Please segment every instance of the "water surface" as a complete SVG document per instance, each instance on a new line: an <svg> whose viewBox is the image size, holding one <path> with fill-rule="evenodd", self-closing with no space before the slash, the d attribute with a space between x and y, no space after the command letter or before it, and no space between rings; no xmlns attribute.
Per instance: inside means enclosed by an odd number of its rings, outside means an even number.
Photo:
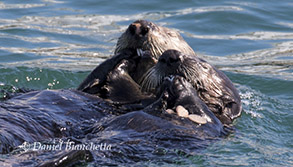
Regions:
<svg viewBox="0 0 293 167"><path fill-rule="evenodd" d="M177 154L170 157L171 164L206 166L293 166L293 113L293 24L292 20L293 12L293 2L288 0L278 1L269 0L265 1L224 0L218 1L156 1L152 0L146 1L97 1L91 0L81 1L37 0L26 2L14 0L0 1L0 97L5 97L8 92L17 92L21 88L42 90L47 89L62 89L75 88L91 70L113 53L117 39L130 23L138 19L146 19L161 25L178 30L184 38L200 56L224 71L237 87L241 95L244 111L241 117L235 121L236 132L224 139L216 142L207 148L192 156ZM141 162L137 165L153 165L159 162L151 160L147 162ZM169 163L163 162L159 165L170 165Z"/></svg>

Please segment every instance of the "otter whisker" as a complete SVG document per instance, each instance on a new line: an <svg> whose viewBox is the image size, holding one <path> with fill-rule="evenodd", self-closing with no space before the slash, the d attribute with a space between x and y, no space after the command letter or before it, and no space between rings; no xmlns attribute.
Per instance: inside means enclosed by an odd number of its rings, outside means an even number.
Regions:
<svg viewBox="0 0 293 167"><path fill-rule="evenodd" d="M188 78L193 77L192 72L190 69L184 66L182 66L182 70L183 74L186 79Z"/></svg>
<svg viewBox="0 0 293 167"><path fill-rule="evenodd" d="M144 79L139 82L143 91L145 91L149 92L154 90L163 82L163 78L165 77L163 70L162 70L156 66L154 66L146 72L144 76L142 78Z"/></svg>
<svg viewBox="0 0 293 167"><path fill-rule="evenodd" d="M149 72L146 72L142 78L144 80L140 81L140 84L142 88L142 90L144 90L148 91L150 88L152 83L151 81L155 82L154 81L155 78L153 78L155 72L154 68L152 68L147 71Z"/></svg>
<svg viewBox="0 0 293 167"><path fill-rule="evenodd" d="M181 66L181 70L183 74L185 79L189 82L196 88L202 87L202 86L198 72L198 70L193 67L195 65L190 65L189 63L185 66Z"/></svg>

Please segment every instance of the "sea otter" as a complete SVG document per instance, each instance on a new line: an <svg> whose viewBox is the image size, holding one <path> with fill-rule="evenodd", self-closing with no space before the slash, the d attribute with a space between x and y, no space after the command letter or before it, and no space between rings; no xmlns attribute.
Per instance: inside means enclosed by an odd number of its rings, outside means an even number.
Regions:
<svg viewBox="0 0 293 167"><path fill-rule="evenodd" d="M32 145L34 142L47 143L49 139L70 139L86 144L90 142L99 143L103 141L121 148L122 153L125 145L120 143L133 142L139 148L144 149L144 142L149 142L154 144L154 150L159 142L160 146L169 149L181 149L183 144L185 149L193 152L198 148L204 147L209 143L204 139L215 139L227 134L223 125L218 119L199 98L197 94L197 90L183 77L179 76L175 76L170 79L165 79L161 87L158 91L154 102L141 110L126 112L121 111L111 104L96 96L74 90L50 90L34 91L0 102L0 144L0 154L9 153L25 142ZM187 110L191 116L197 116L207 120L202 124L191 118L184 118L174 114L170 114L165 111L168 109L173 109L180 105ZM114 149L110 158L119 156ZM43 150L36 150L34 157ZM95 155L95 151L87 153ZM65 148L56 151L66 151ZM134 153L139 155L139 150ZM166 137L169 140L161 140ZM21 149L28 149L26 146ZM73 156L71 161L75 161ZM19 159L19 156L14 157ZM44 156L51 156L49 154Z"/></svg>
<svg viewBox="0 0 293 167"><path fill-rule="evenodd" d="M175 49L189 55L195 55L195 53L192 48L191 48L177 31L164 27L159 26L151 22L144 20L138 20L129 25L129 26L125 32L118 39L115 51L114 56L104 62L94 69L80 85L77 89L91 94L99 94L101 86L103 86L109 72L114 69L119 62L124 59L130 60L131 59L136 61L136 67L130 75L134 81L138 83L141 78L148 69L155 65L160 55L165 51L169 49ZM140 57L144 52L148 52L149 57Z"/></svg>
<svg viewBox="0 0 293 167"><path fill-rule="evenodd" d="M224 124L231 124L233 120L241 114L241 104L239 95L235 87L226 75L214 67L198 57L190 47L177 32L144 20L138 20L131 24L118 40L115 52L115 56L107 60L96 68L84 81L77 89L88 93L100 95L113 100L128 102L133 102L133 99L141 100L145 98L135 98L147 93L151 94L155 92L156 88L167 74L164 68L170 67L167 69L177 71L177 67L170 66L160 67L165 63L178 63L177 53L173 55L166 51L171 49L176 50L186 56L181 56L181 61L186 63L180 66L180 73L184 73L187 80L191 82L198 91L200 97ZM117 65L123 60L127 60L132 66L126 70L122 68L117 68ZM110 92L129 92L134 87L132 95L125 93L127 97L123 93L119 94ZM115 77L110 76L115 73ZM109 88L103 90L100 88ZM167 54L162 55L163 52Z"/></svg>
<svg viewBox="0 0 293 167"><path fill-rule="evenodd" d="M115 56L107 60L96 68L77 90L52 90L34 91L0 102L0 153L7 153L18 150L12 154L0 159L5 164L20 163L19 167L24 164L34 164L34 166L69 165L78 164L80 160L100 162L102 157L104 161L120 160L126 163L146 159L143 152L147 151L150 156L158 157L156 153L158 146L166 150L182 150L193 153L199 148L205 147L211 140L227 134L223 125L210 108L209 104L201 96L202 90L195 86L192 79L181 71L156 73L154 69L159 69L164 62L163 58L169 56L167 51L161 56L163 52L169 49L176 49L186 54L195 57L192 49L187 45L191 50L182 51L177 44L172 44L172 48L157 49L157 47L171 45L163 42L158 45L150 45L146 42L136 46L129 44L125 47L117 47ZM48 143L49 138L73 139L82 144L108 142L114 145L113 150L107 152L76 150L58 150L52 153L45 151L35 151L27 152L19 151L16 147L25 142L31 143L36 142ZM133 34L133 38L141 39L158 27L144 29L149 22L143 21L138 21L127 29L128 33ZM188 111L188 117L182 117L178 115L167 113L168 109L176 110L180 106ZM133 109L128 103L136 104L135 100L146 101L140 110ZM150 73L157 75L154 79L156 91L152 86L147 86L151 78ZM84 152L95 158L86 158L77 152ZM39 157L46 160L45 162L36 161ZM98 96L107 98L112 101L108 102ZM225 106L233 106L235 102L231 102ZM120 103L118 109L115 101ZM22 155L28 156L22 159ZM181 39L173 34L175 38ZM94 96L89 94L98 94Z"/></svg>
<svg viewBox="0 0 293 167"><path fill-rule="evenodd" d="M213 66L201 59L192 55L188 55L176 50L167 50L161 55L157 64L148 71L140 82L142 90L149 92L154 92L161 84L163 80L166 76L173 75L179 75L185 78L189 82L190 82L197 91L198 95L209 108L224 124L231 124L235 118L240 116L242 110L240 97L238 92L228 77L222 72L218 70Z"/></svg>

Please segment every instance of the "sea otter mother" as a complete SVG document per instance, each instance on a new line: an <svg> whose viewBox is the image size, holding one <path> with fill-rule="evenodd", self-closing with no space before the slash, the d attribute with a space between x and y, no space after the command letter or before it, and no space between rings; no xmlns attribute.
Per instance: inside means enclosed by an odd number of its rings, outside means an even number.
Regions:
<svg viewBox="0 0 293 167"><path fill-rule="evenodd" d="M95 69L86 84L81 84L84 92L105 94L112 98L118 98L108 102L96 96L74 90L53 90L33 91L0 103L0 149L3 154L13 151L19 151L16 147L24 142L30 143L35 142L50 143L49 139L56 138L60 139L69 138L79 143L97 143L106 142L114 144L113 150L103 153L93 151L71 150L55 151L56 155L45 151L15 152L0 159L4 164L20 163L26 164L30 163L36 166L67 165L71 165L80 160L88 161L107 162L117 161L126 163L138 160L145 160L145 154L157 158L156 154L149 153L157 150L159 146L164 149L180 149L187 153L194 153L196 149L206 146L211 140L226 134L226 130L223 125L198 95L198 91L186 76L179 73L165 73L166 78L158 77L158 88L155 93L148 89L144 92L140 84L149 82L144 80L151 71L158 68L156 64L161 64L162 60L158 59L151 50L140 51L144 47L132 48L126 47L116 53L115 57L109 59ZM133 110L128 108L124 110L114 103L118 101L127 104L122 107L129 107L127 99L125 100L119 92L123 91L115 81L121 81L120 83L126 85L125 90L131 90L128 96L139 94L138 98L148 101L142 110ZM144 36L153 29L142 30L144 26L129 26L128 33L134 33L134 38ZM188 110L188 116L182 117L168 113L166 109L176 109L179 105ZM174 57L168 51L162 50L162 57ZM186 55L194 55L193 51L187 53L175 47ZM47 160L40 163L40 159ZM139 49L139 54L135 53Z"/></svg>
<svg viewBox="0 0 293 167"><path fill-rule="evenodd" d="M168 73L164 70L168 69L172 71L180 70L176 73L181 73L194 87L197 91L200 98L219 119L225 124L231 124L235 118L239 117L242 109L240 97L237 90L227 76L222 72L218 70L213 66L198 57L192 49L184 40L178 32L155 24L144 20L138 20L129 25L128 29L122 34L117 43L115 51L115 56L107 60L92 71L86 79L79 85L78 90L110 99L117 102L132 103L139 100L143 101L150 98L160 84L162 80ZM125 54L125 50L131 50L133 51ZM171 49L175 51L172 52L165 52ZM137 54L132 53L137 50ZM117 53L123 52L122 55ZM176 74L174 72L169 74Z"/></svg>
<svg viewBox="0 0 293 167"><path fill-rule="evenodd" d="M171 156L177 155L176 150L192 155L201 148L205 148L209 143L222 136L226 136L228 131L219 120L197 96L197 92L189 82L183 77L175 75L164 79L154 102L150 105L142 110L126 112L116 108L111 104L100 98L89 94L74 90L52 90L34 91L0 102L0 156L0 161L5 166L22 166L26 165L35 166L72 166L89 162L99 163L99 165L106 164L130 164L139 161L162 161L162 157L169 161ZM72 146L79 145L87 145L91 143L98 145L104 143L111 146L112 148L104 151L98 150L92 150L85 146L86 149L76 149L68 148L68 141L73 142ZM180 106L188 110L189 115L183 117L168 113L166 108L171 108ZM157 152L161 150L170 150L162 155L158 156ZM48 146L41 149L34 144Z"/></svg>

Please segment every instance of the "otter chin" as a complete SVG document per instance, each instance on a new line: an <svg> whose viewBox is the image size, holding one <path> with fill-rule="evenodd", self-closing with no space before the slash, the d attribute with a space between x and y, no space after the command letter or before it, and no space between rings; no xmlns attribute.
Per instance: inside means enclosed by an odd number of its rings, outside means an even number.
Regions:
<svg viewBox="0 0 293 167"><path fill-rule="evenodd" d="M219 119L222 123L227 124L231 124L234 119L240 116L242 108L241 105L241 100L238 92L228 77L222 72L218 70L213 66L201 59L192 55L185 54L179 51L175 50L167 50L160 56L157 64L151 68L146 73L139 82L141 86L143 91L148 92L155 92L159 87L162 83L165 77L171 75L176 75L184 77L187 81L191 83L196 90L200 98Z"/></svg>

